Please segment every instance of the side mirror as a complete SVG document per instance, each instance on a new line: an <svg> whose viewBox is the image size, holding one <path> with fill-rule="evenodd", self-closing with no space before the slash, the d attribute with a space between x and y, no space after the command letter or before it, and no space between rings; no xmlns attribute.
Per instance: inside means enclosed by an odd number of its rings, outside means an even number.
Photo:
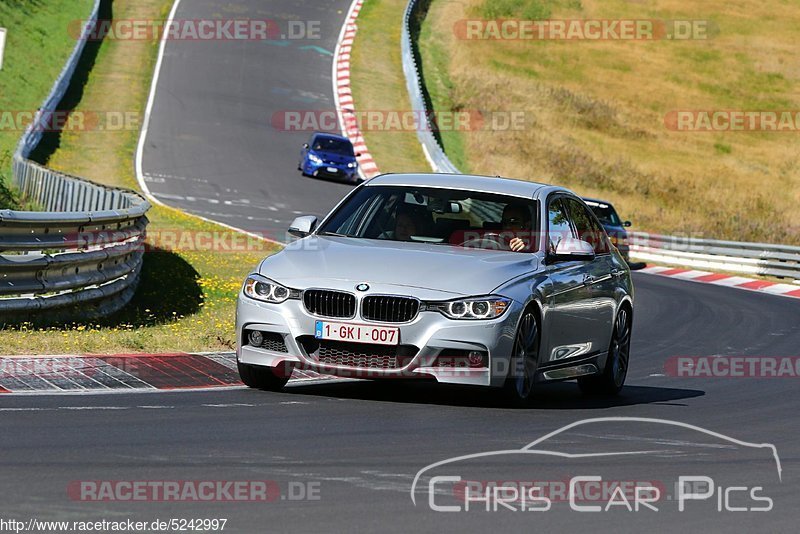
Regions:
<svg viewBox="0 0 800 534"><path fill-rule="evenodd" d="M300 216L295 219L289 227L288 230L289 234L301 238L308 236L315 229L317 222L317 216Z"/></svg>
<svg viewBox="0 0 800 534"><path fill-rule="evenodd" d="M571 237L564 237L557 245L555 251L550 258L556 261L590 261L596 256L592 245L585 241Z"/></svg>
<svg viewBox="0 0 800 534"><path fill-rule="evenodd" d="M622 225L624 226L622 227L628 227L632 226L632 225L631 221L624 221Z"/></svg>
<svg viewBox="0 0 800 534"><path fill-rule="evenodd" d="M309 148L309 144L308 143L304 143L303 146L304 149L308 149Z"/></svg>

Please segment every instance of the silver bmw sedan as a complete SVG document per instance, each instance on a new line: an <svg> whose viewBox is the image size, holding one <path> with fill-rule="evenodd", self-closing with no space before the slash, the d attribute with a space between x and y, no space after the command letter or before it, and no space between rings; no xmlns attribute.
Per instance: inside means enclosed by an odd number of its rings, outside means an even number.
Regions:
<svg viewBox="0 0 800 534"><path fill-rule="evenodd" d="M629 362L634 299L630 271L591 210L577 195L562 187L494 177L438 174L387 174L372 179L355 188L320 222L313 216L297 217L288 232L300 238L261 262L246 279L237 302L237 368L245 385L274 391L284 386L295 368L351 378L416 378L448 383L504 388L513 403L528 404L536 383L576 379L582 392L615 395L623 388Z"/></svg>

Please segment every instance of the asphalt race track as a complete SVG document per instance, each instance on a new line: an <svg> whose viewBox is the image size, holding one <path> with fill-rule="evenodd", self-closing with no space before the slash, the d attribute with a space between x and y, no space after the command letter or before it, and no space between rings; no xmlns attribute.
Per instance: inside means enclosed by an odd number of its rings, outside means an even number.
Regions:
<svg viewBox="0 0 800 534"><path fill-rule="evenodd" d="M572 382L541 387L533 409L509 409L490 391L430 384L358 381L294 384L281 394L237 388L216 391L125 393L98 395L0 395L3 517L19 519L130 520L227 518L225 532L429 531L544 530L758 531L795 532L798 518L800 431L797 421L799 376L779 378L670 377L668 361L673 356L800 356L800 302L794 299L634 273L637 294L631 367L622 396L611 400L583 396ZM294 43L284 46L248 42L210 43L169 42L143 161L151 191L167 204L249 230L282 231L297 212L322 215L349 187L300 177L295 170L297 150L306 135L271 130L268 117L277 109L332 108L329 56ZM783 469L779 480L770 456L675 429L655 430L652 425L610 423L551 440L551 447L603 453L616 444L645 443L660 454L602 458L573 469L566 460L523 460L511 454L471 467L473 479L491 481L507 475L526 480L600 473L622 481L644 476L660 480L669 496L658 502L659 511L616 509L584 514L559 501L547 512L492 511L438 512L431 509L427 490L410 499L414 475L433 462L480 452L517 449L571 422L600 417L659 418L690 424L752 444L774 443ZM82 481L270 481L271 502L185 502L82 500L74 488ZM183 19L205 18L223 9L240 17L321 19L323 39L315 44L332 52L348 3L323 1L184 0L176 16ZM771 512L718 512L722 491L679 512L670 486L681 475L704 476L749 487L763 483L775 506ZM458 505L458 498L433 494L440 504Z"/></svg>
<svg viewBox="0 0 800 534"><path fill-rule="evenodd" d="M217 0L184 0L175 14L175 20L212 19L220 15L237 19L267 19L277 21L281 31L288 31L287 21L314 21L309 31L318 26L319 39L296 39L211 41L172 40L166 46L142 156L143 177L150 191L162 202L208 218L284 241L287 226L299 214L325 215L352 186L304 177L296 170L301 147L311 132L283 130L275 127L284 112L311 110L334 111L331 77L332 54L350 1L343 0L236 0L224 3Z"/></svg>
<svg viewBox="0 0 800 534"><path fill-rule="evenodd" d="M631 373L620 398L609 401L583 397L571 382L542 388L537 407L525 410L506 409L498 398L482 390L362 381L297 385L280 394L241 389L207 392L88 395L6 396L0 399L4 516L81 520L107 518L146 520L170 517L228 518L227 532L376 530L405 532L412 523L424 531L482 531L494 524L512 528L618 527L675 530L677 520L682 529L759 529L767 520L770 532L793 531L797 516L799 437L796 413L797 379L678 378L663 376L666 360L673 355L796 355L800 340L797 323L800 306L796 300L637 274L637 303ZM696 425L743 441L775 444L784 473L770 493L776 505L771 513L717 513L713 499L678 514L668 501L660 513L630 513L623 509L601 514L574 512L563 506L545 513L495 512L445 513L431 511L423 498L415 507L410 498L411 483L417 471L433 462L464 454L518 448L566 424L587 418L613 416L663 418ZM318 493L319 500L275 500L271 502L81 502L68 493L69 483L90 480L221 480L225 481L270 480L287 497L290 483ZM720 469L745 481L767 477L775 484L774 466L748 458L719 461L717 448L705 448L670 431L662 441L678 447L659 476L663 480ZM630 457L606 464L625 481L631 470L649 471L652 459ZM496 480L501 469L515 468L517 458L482 467L484 480ZM613 434L632 441L647 431L635 425ZM593 446L606 436L595 431L581 436ZM518 477L534 477L525 464ZM570 473L567 467L559 468L560 477Z"/></svg>

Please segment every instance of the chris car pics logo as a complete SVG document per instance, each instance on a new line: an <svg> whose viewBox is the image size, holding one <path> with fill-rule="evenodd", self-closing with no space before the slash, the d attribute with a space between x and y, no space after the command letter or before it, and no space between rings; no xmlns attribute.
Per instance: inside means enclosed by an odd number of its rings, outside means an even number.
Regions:
<svg viewBox="0 0 800 534"><path fill-rule="evenodd" d="M417 472L411 488L411 499L415 506L422 505L441 513L470 512L545 512L558 509L582 513L601 513L619 510L652 514L662 510L724 512L769 512L776 505L771 495L772 485L782 483L782 469L776 447L770 443L751 443L683 422L654 418L606 417L581 420L564 426L518 449L487 451L450 458L427 465ZM765 467L758 477L740 475L740 469L724 469L744 459L744 455L755 456ZM680 463L687 453L670 448L686 449L702 461ZM612 425L623 425L624 431L597 432ZM558 450L578 446L580 453ZM532 461L532 470L526 470L526 460ZM586 438L585 443L577 443L575 437ZM497 476L485 476L493 470L497 469ZM657 437L662 430L667 439ZM612 446L620 446L623 450L612 450Z"/></svg>

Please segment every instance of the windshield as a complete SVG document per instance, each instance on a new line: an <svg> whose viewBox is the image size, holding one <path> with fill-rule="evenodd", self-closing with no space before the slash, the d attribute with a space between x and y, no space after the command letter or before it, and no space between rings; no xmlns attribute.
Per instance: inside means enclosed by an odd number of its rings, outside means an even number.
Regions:
<svg viewBox="0 0 800 534"><path fill-rule="evenodd" d="M621 222L615 210L612 206L603 204L604 205L589 204L589 206L603 225L620 226Z"/></svg>
<svg viewBox="0 0 800 534"><path fill-rule="evenodd" d="M316 137L313 143L312 149L316 151L331 153L347 156L354 156L353 145L348 141L340 139L327 137Z"/></svg>
<svg viewBox="0 0 800 534"><path fill-rule="evenodd" d="M538 213L536 201L521 198L485 193L433 188L420 188L397 186L368 186L362 188L347 200L319 230L319 235L334 235L357 238L426 243L471 248L533 252L538 249ZM524 243L518 246L511 242L520 239Z"/></svg>

